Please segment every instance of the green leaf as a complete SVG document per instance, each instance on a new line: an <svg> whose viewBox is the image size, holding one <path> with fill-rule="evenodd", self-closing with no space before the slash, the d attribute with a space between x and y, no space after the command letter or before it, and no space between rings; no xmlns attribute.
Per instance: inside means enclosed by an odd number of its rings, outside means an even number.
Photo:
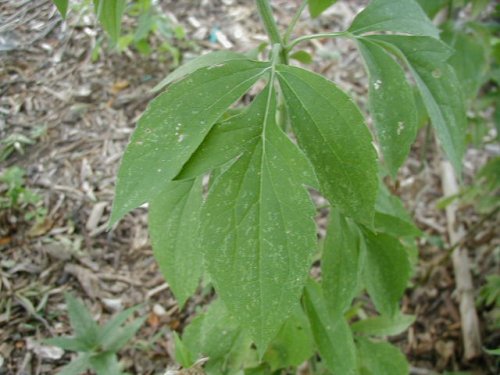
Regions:
<svg viewBox="0 0 500 375"><path fill-rule="evenodd" d="M388 31L397 33L412 34L439 38L439 31L427 16L418 3L413 0L372 0L368 6L356 16L348 31L355 34L362 34L370 32L383 31Z"/></svg>
<svg viewBox="0 0 500 375"><path fill-rule="evenodd" d="M247 329L262 355L298 301L309 269L312 254L316 246L315 210L304 184L315 186L314 172L307 159L279 128L275 121L276 111L275 93L270 83L261 95L267 100L255 100L252 105L257 106L256 118L251 118L252 123L260 127L261 136L254 142L252 147L246 151L214 181L203 209L202 240L204 247L206 264L217 291L229 310L237 317L243 329Z"/></svg>
<svg viewBox="0 0 500 375"><path fill-rule="evenodd" d="M417 111L413 91L406 79L405 73L398 63L381 47L365 38L358 38L357 42L369 72L369 105L387 168L394 179L399 168L404 162L410 152L410 148L416 137L417 131Z"/></svg>
<svg viewBox="0 0 500 375"><path fill-rule="evenodd" d="M246 353L250 352L251 342L241 329L236 319L228 311L221 300L215 300L209 307L205 313L195 318L186 328L183 337L184 344L195 358L207 357L210 359L205 366L205 369L208 374L224 374L226 369L231 369L236 372L243 365L242 361Z"/></svg>
<svg viewBox="0 0 500 375"><path fill-rule="evenodd" d="M175 358L176 362L182 366L182 367L187 368L191 367L194 363L195 362L192 357L192 354L181 339L180 338L176 332L173 332L175 344Z"/></svg>
<svg viewBox="0 0 500 375"><path fill-rule="evenodd" d="M272 371L279 369L298 366L311 357L314 353L314 342L310 326L304 311L303 311L298 304L293 313L285 322L281 328L277 336L271 343L264 357L264 361L270 365Z"/></svg>
<svg viewBox="0 0 500 375"><path fill-rule="evenodd" d="M69 0L53 0L53 2L57 8L63 19L66 18Z"/></svg>
<svg viewBox="0 0 500 375"><path fill-rule="evenodd" d="M84 373L86 371L91 367L91 365L89 361L90 355L88 354L81 354L74 360L73 360L59 372L58 371L57 375L72 375Z"/></svg>
<svg viewBox="0 0 500 375"><path fill-rule="evenodd" d="M352 331L356 333L361 333L366 335L383 336L388 336L397 335L407 330L415 321L415 316L409 315L403 315L401 314L394 317L380 316L369 318L356 322L351 325Z"/></svg>
<svg viewBox="0 0 500 375"><path fill-rule="evenodd" d="M310 279L304 292L304 306L309 319L314 337L323 361L324 361L328 369L337 375L345 375L358 374L357 367L357 363L355 347L351 331L343 316L332 318L326 305L326 302L319 285Z"/></svg>
<svg viewBox="0 0 500 375"><path fill-rule="evenodd" d="M488 68L488 62L485 48L480 39L474 34L467 33L464 31L455 29L454 25L448 24L442 36L442 40L454 49L453 54L447 62L453 67L456 73L458 80L462 86L462 90L468 99L475 99L480 88L485 81Z"/></svg>
<svg viewBox="0 0 500 375"><path fill-rule="evenodd" d="M133 307L125 310L119 313L109 321L100 329L98 341L103 343L108 337L113 335L119 330L121 325L125 323L128 318L137 310L137 307Z"/></svg>
<svg viewBox="0 0 500 375"><path fill-rule="evenodd" d="M313 58L309 52L303 50L299 50L290 55L289 58L300 62L304 64L310 64L313 62Z"/></svg>
<svg viewBox="0 0 500 375"><path fill-rule="evenodd" d="M465 137L467 124L464 99L460 84L453 69L445 62L450 56L451 52L450 48L440 41L429 37L386 35L367 37L371 40L382 43L406 61L416 82L430 118L443 148L458 174L460 174L462 167L461 161L465 150Z"/></svg>
<svg viewBox="0 0 500 375"><path fill-rule="evenodd" d="M154 255L165 278L169 284L181 307L190 296L195 292L203 272L203 260L198 233L202 200L202 182L200 178L184 181L176 181L168 183L163 191L151 201L149 213L149 229Z"/></svg>
<svg viewBox="0 0 500 375"><path fill-rule="evenodd" d="M449 0L417 0L417 1L429 18L433 19L442 8L447 4Z"/></svg>
<svg viewBox="0 0 500 375"><path fill-rule="evenodd" d="M173 82L177 81L188 75L189 75L202 68L211 67L231 61L236 60L249 60L246 56L242 54L230 51L216 51L202 55L189 61L178 68L171 73L151 90L154 92L158 92Z"/></svg>
<svg viewBox="0 0 500 375"><path fill-rule="evenodd" d="M265 95L258 95L251 106L244 111L240 113L230 117L226 120L215 125L211 130L203 142L185 165L179 174L175 179L184 179L191 178L202 175L229 162L234 160L244 152L253 149L261 136L262 130L262 108L266 106L267 98Z"/></svg>
<svg viewBox="0 0 500 375"><path fill-rule="evenodd" d="M75 332L78 339L82 342L89 346L92 346L96 344L99 330L98 326L84 304L79 300L67 293L65 297L70 323Z"/></svg>
<svg viewBox="0 0 500 375"><path fill-rule="evenodd" d="M93 370L99 375L122 375L122 374L115 352L107 352L96 355L89 356L89 362Z"/></svg>
<svg viewBox="0 0 500 375"><path fill-rule="evenodd" d="M385 315L394 316L397 310L397 305L406 288L410 273L410 265L406 251L399 241L393 237L382 233L375 234L367 230L363 231L366 250L364 276L366 287L378 311Z"/></svg>
<svg viewBox="0 0 500 375"><path fill-rule="evenodd" d="M360 262L359 250L360 244L360 234L358 228L350 219L346 218L336 209L332 209L330 213L330 219L323 251L323 255L321 264L322 276L322 285L327 304L333 316L337 317L342 315L350 306L352 301L356 294L359 280Z"/></svg>
<svg viewBox="0 0 500 375"><path fill-rule="evenodd" d="M54 338L47 339L43 341L49 345L56 346L68 351L82 352L86 352L92 350L92 346L88 345L87 343L82 341L78 338L70 337L56 337Z"/></svg>
<svg viewBox="0 0 500 375"><path fill-rule="evenodd" d="M380 184L376 202L375 227L378 232L383 232L396 237L419 236L421 232L415 225L400 199L389 192L385 185L381 182Z"/></svg>
<svg viewBox="0 0 500 375"><path fill-rule="evenodd" d="M345 214L368 225L372 224L376 194L378 185L377 176L376 152L371 143L371 135L364 123L363 116L351 99L331 82L321 76L299 68L280 65L278 69L278 75L290 116L292 125L300 146L312 162L321 185L321 192L331 203L340 207Z"/></svg>
<svg viewBox="0 0 500 375"><path fill-rule="evenodd" d="M94 0L94 7L95 7L97 16L104 29L108 34L112 42L116 44L120 36L121 28L121 22L123 14L125 10L126 0Z"/></svg>
<svg viewBox="0 0 500 375"><path fill-rule="evenodd" d="M337 0L308 0L309 9L310 13L313 18L317 17L327 9L331 6L336 3Z"/></svg>
<svg viewBox="0 0 500 375"><path fill-rule="evenodd" d="M357 341L358 356L362 372L363 375L404 375L409 374L409 366L404 355L403 355L399 349L390 344L383 342L376 343L370 340L359 337Z"/></svg>
<svg viewBox="0 0 500 375"><path fill-rule="evenodd" d="M125 345L136 333L143 324L146 318L147 317L138 318L131 323L124 327L118 329L103 339L101 343L103 348L107 351L113 352L115 353L122 349Z"/></svg>
<svg viewBox="0 0 500 375"><path fill-rule="evenodd" d="M498 349L485 349L486 352L490 355L496 356L500 356L500 348L496 348Z"/></svg>
<svg viewBox="0 0 500 375"><path fill-rule="evenodd" d="M166 184L178 174L184 164L198 147L216 121L221 117L228 107L241 97L266 71L268 64L247 60L239 60L228 62L216 68L209 67L200 69L182 80L171 85L168 90L153 100L141 118L124 155L118 174L115 200L110 223L114 223L130 210L154 198L164 189Z"/></svg>

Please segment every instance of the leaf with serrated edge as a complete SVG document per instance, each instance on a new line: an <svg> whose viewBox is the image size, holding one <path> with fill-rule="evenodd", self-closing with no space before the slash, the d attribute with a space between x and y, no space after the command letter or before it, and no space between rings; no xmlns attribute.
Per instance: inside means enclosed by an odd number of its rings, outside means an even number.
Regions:
<svg viewBox="0 0 500 375"><path fill-rule="evenodd" d="M252 148L247 151L218 177L210 191L203 210L202 239L207 267L217 291L229 310L235 315L242 327L248 331L256 344L260 355L264 353L270 340L274 338L299 298L309 269L312 254L316 246L316 229L313 219L315 210L304 184L314 185L314 173L307 159L279 128L275 120L276 111L275 92L268 86L260 95L267 97L265 101L257 100L253 102L260 107L254 122L261 127L261 136Z"/></svg>
<svg viewBox="0 0 500 375"><path fill-rule="evenodd" d="M183 306L186 300L195 292L203 272L203 259L199 242L198 230L202 200L202 182L200 178L184 181L175 181L168 183L164 190L155 198L151 202L149 212L149 229L154 255L165 278L181 306Z"/></svg>
<svg viewBox="0 0 500 375"><path fill-rule="evenodd" d="M337 0L308 0L309 10L312 17L317 17L327 9L331 6L336 3Z"/></svg>
<svg viewBox="0 0 500 375"><path fill-rule="evenodd" d="M335 374L350 375L358 375L356 353L351 330L344 317L340 316L333 318L327 308L325 298L320 287L316 282L309 280L305 289L304 298L304 306L309 319L314 337L323 361L328 369Z"/></svg>
<svg viewBox="0 0 500 375"><path fill-rule="evenodd" d="M417 111L413 91L406 79L405 72L400 66L381 46L359 37L357 41L369 73L369 103L378 137L387 167L393 178L396 176L398 169L405 161L409 153L411 145L414 141L417 133Z"/></svg>
<svg viewBox="0 0 500 375"><path fill-rule="evenodd" d="M363 236L366 247L366 251L364 269L364 278L367 289L378 311L385 315L394 316L397 310L397 305L405 290L410 274L410 266L407 254L405 249L399 241L393 237L382 233L376 234L368 230L363 230Z"/></svg>
<svg viewBox="0 0 500 375"><path fill-rule="evenodd" d="M376 153L371 142L371 135L364 122L363 116L352 100L332 83L321 76L299 68L280 65L278 69L278 75L290 116L293 130L301 147L312 162L321 185L321 192L331 203L340 207L345 214L371 226L374 213L374 205L378 187Z"/></svg>
<svg viewBox="0 0 500 375"><path fill-rule="evenodd" d="M360 242L360 235L359 230L355 224L334 208L330 214L329 224L325 241L321 265L322 275L322 286L330 312L336 317L341 316L350 305L356 294L359 280L360 262L359 252Z"/></svg>
<svg viewBox="0 0 500 375"><path fill-rule="evenodd" d="M462 171L462 160L465 149L465 138L467 125L464 99L460 83L453 69L445 62L451 54L450 48L440 41L429 37L384 35L366 37L371 40L380 43L399 54L407 63L417 84L433 126L436 131L443 148L458 174Z"/></svg>
<svg viewBox="0 0 500 375"><path fill-rule="evenodd" d="M418 3L413 0L372 0L368 6L357 15L348 31L355 34L360 34L378 31L389 31L397 33L411 34L427 36L435 38L439 38L439 31L427 16Z"/></svg>
<svg viewBox="0 0 500 375"><path fill-rule="evenodd" d="M158 92L170 84L194 72L199 69L225 63L232 60L248 60L248 57L242 54L230 51L215 51L200 56L182 65L171 73L151 90L154 92Z"/></svg>
<svg viewBox="0 0 500 375"><path fill-rule="evenodd" d="M211 130L200 146L185 165L179 174L175 179L184 179L193 178L199 176L225 164L236 158L244 152L255 147L256 142L260 139L262 131L262 124L259 122L262 117L262 107L265 107L267 97L260 95L254 100L253 104L241 113L231 117L225 121L216 124Z"/></svg>
<svg viewBox="0 0 500 375"><path fill-rule="evenodd" d="M152 101L140 120L123 157L117 179L116 194L110 224L114 223L130 210L156 197L164 188L166 184L176 176L184 164L198 147L216 121L221 117L228 107L241 97L265 72L269 64L246 60L229 61L215 68L211 67L200 69L182 80L171 85L168 90Z"/></svg>
<svg viewBox="0 0 500 375"><path fill-rule="evenodd" d="M404 375L409 374L409 367L405 357L397 347L385 342L374 342L365 338L359 337L356 343L360 365L363 374L376 375Z"/></svg>

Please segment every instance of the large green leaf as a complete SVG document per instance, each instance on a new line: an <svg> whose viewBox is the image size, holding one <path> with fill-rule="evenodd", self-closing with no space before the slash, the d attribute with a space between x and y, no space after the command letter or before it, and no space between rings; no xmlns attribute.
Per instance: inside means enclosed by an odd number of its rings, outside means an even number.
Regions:
<svg viewBox="0 0 500 375"><path fill-rule="evenodd" d="M259 95L251 106L241 113L217 124L213 127L203 142L185 165L179 174L175 179L183 179L192 178L203 174L223 165L240 156L242 152L253 149L260 138L262 133L262 110L266 105L267 97L264 95Z"/></svg>
<svg viewBox="0 0 500 375"><path fill-rule="evenodd" d="M358 356L360 364L361 372L364 375L404 375L409 374L409 366L404 355L403 355L399 349L388 343L382 342L377 343L367 339L362 338L358 338L357 341Z"/></svg>
<svg viewBox="0 0 500 375"><path fill-rule="evenodd" d="M415 36L381 35L368 37L369 39L383 44L404 59L407 63L417 84L428 113L442 146L457 172L460 173L462 168L462 159L465 149L465 137L467 124L465 110L464 98L460 84L453 69L446 62L452 52L443 42L432 38Z"/></svg>
<svg viewBox="0 0 500 375"><path fill-rule="evenodd" d="M378 183L377 174L376 152L371 143L371 135L364 123L363 116L351 99L331 82L321 76L299 68L280 65L278 69L278 75L291 119L292 126L301 147L312 161L321 185L321 192L335 205L341 208L347 215L371 226L374 213L374 206Z"/></svg>
<svg viewBox="0 0 500 375"><path fill-rule="evenodd" d="M230 51L216 51L202 55L182 65L171 73L163 80L153 88L154 92L160 91L168 85L194 72L199 69L225 63L234 60L249 60L246 56L242 54Z"/></svg>
<svg viewBox="0 0 500 375"><path fill-rule="evenodd" d="M336 209L332 209L330 216L330 220L324 247L321 264L323 289L330 312L336 317L341 316L350 305L356 294L359 280L360 262L359 250L360 246L360 234L358 228L350 219L346 218Z"/></svg>
<svg viewBox="0 0 500 375"><path fill-rule="evenodd" d="M415 0L372 0L368 6L357 15L349 29L349 31L355 34L362 34L370 32L383 31L388 31L398 33L421 35L439 38L439 31L433 24Z"/></svg>
<svg viewBox="0 0 500 375"><path fill-rule="evenodd" d="M331 6L337 2L337 0L308 0L309 10L312 17L317 17L327 9Z"/></svg>
<svg viewBox="0 0 500 375"><path fill-rule="evenodd" d="M275 121L276 111L275 91L269 86L260 94L266 97L265 101L256 99L253 105L258 106L257 117L249 120L260 127L261 137L217 178L209 192L203 211L202 239L207 267L221 299L250 334L262 355L298 301L309 269L312 254L316 246L316 230L314 220L315 210L304 184L315 185L314 173L307 159L279 128Z"/></svg>
<svg viewBox="0 0 500 375"><path fill-rule="evenodd" d="M123 14L125 10L126 4L126 0L94 0L94 4L98 18L103 27L110 37L113 42L116 43L120 37L121 27L121 22Z"/></svg>
<svg viewBox="0 0 500 375"><path fill-rule="evenodd" d="M314 353L314 342L310 326L307 317L298 304L291 316L287 319L281 328L277 336L271 343L264 357L264 361L270 365L272 371L283 368L296 367L311 357Z"/></svg>
<svg viewBox="0 0 500 375"><path fill-rule="evenodd" d="M327 368L335 375L351 375L358 374L357 367L356 351L351 331L349 326L343 316L332 317L326 305L325 298L322 293L321 288L318 284L310 280L306 287L304 295L304 304L311 326L314 337L323 361L325 362Z"/></svg>
<svg viewBox="0 0 500 375"><path fill-rule="evenodd" d="M199 69L184 79L171 85L168 90L153 100L141 118L124 155L118 174L115 200L111 220L112 224L130 210L154 198L165 188L166 184L176 176L184 164L198 147L214 124L230 106L254 84L265 72L269 64L246 60L228 62L215 68L211 67Z"/></svg>
<svg viewBox="0 0 500 375"><path fill-rule="evenodd" d="M209 307L205 313L197 317L186 327L183 337L183 342L186 348L190 351L193 358L209 357L208 363L204 366L207 374L219 375L222 374L235 374L242 369L245 360L245 356L249 355L251 348L251 341L248 337L241 329L237 321L228 311L221 300L216 300Z"/></svg>
<svg viewBox="0 0 500 375"><path fill-rule="evenodd" d="M410 273L410 266L407 254L405 249L398 240L393 237L383 233L375 234L368 230L364 230L363 235L366 246L366 252L364 270L364 277L367 289L377 309L383 314L393 316L396 312L398 302L402 296L407 285Z"/></svg>
<svg viewBox="0 0 500 375"><path fill-rule="evenodd" d="M57 8L63 18L65 18L67 13L68 5L69 0L53 0L53 2Z"/></svg>
<svg viewBox="0 0 500 375"><path fill-rule="evenodd" d="M417 111L413 91L406 79L405 72L397 62L380 46L364 38L358 38L358 44L369 73L369 103L378 137L387 167L392 176L395 177L399 168L405 161L409 153L411 145L415 139L417 132Z"/></svg>
<svg viewBox="0 0 500 375"><path fill-rule="evenodd" d="M193 294L197 287L203 271L203 260L198 233L202 200L202 189L201 178L183 181L174 181L167 184L164 190L155 198L151 202L149 213L149 229L154 255L164 276L181 306Z"/></svg>

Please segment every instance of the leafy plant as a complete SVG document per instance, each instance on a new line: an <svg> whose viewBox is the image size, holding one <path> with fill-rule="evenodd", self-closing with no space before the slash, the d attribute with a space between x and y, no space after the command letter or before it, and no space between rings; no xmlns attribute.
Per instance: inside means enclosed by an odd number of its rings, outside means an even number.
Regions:
<svg viewBox="0 0 500 375"><path fill-rule="evenodd" d="M119 51L123 51L132 46L141 53L146 55L150 53L152 49L150 42L151 35L156 34L160 36L161 42L158 51L166 52L173 57L175 66L179 63L181 56L180 50L172 44L172 40L185 40L185 32L183 27L174 23L167 15L162 14L159 9L159 5L152 0L135 0L131 1L123 0L112 0L108 1L92 0L92 4L97 18L106 32L111 42ZM64 18L69 11L70 0L56 0L54 3ZM122 19L125 14L134 20L135 29L122 31ZM93 51L93 59L95 60L99 58L101 47L101 43L99 40Z"/></svg>
<svg viewBox="0 0 500 375"><path fill-rule="evenodd" d="M0 176L0 210L3 210L16 212L24 212L24 218L28 221L35 219L42 219L46 214L46 209L40 206L41 196L26 186L25 176L26 172L24 169L23 169L16 166L5 169Z"/></svg>
<svg viewBox="0 0 500 375"><path fill-rule="evenodd" d="M149 202L149 226L155 256L181 307L194 292L203 275L208 275L219 297L187 327L182 338L177 338L177 361L190 368L199 357L210 357L205 367L207 374L275 374L308 360L315 373L397 375L408 373L408 364L399 350L379 338L399 333L412 323L412 317L401 316L398 305L411 273L408 244L419 234L400 201L386 189L380 176L395 176L406 159L421 123L419 105L424 107L441 144L457 173L461 172L466 136L466 102L459 70L453 63L454 50L439 38L440 32L416 0L372 0L345 31L292 37L295 25L306 6L317 17L336 0L303 1L287 31L279 32L268 0L255 0L269 39L266 61L258 61L245 55L226 51L204 55L177 69L156 88L163 91L151 104L140 119L123 158L117 178L116 194L110 224L114 224L128 211ZM316 38L348 38L358 46L369 76L369 105L381 154L381 163L372 144L373 139L362 114L351 98L331 81L311 71L288 65L299 44ZM310 196L311 189L320 193L331 203L328 231L321 257L321 284L307 277L317 245L314 204ZM380 315L366 319L364 303L351 304L365 289ZM234 106L245 93L255 86L263 87L248 107ZM208 186L202 183L209 176Z"/></svg>
<svg viewBox="0 0 500 375"><path fill-rule="evenodd" d="M95 322L90 313L82 302L69 294L65 294L65 298L71 325L75 332L75 336L67 337L58 337L45 340L47 344L57 346L65 350L74 351L79 353L78 357L60 371L59 375L73 375L82 373L90 369L94 370L98 375L121 375L122 373L117 359L116 354L135 334L144 322L144 318L138 318L125 327L121 327L128 319L135 312L136 308L127 309L119 313L111 320L101 327Z"/></svg>

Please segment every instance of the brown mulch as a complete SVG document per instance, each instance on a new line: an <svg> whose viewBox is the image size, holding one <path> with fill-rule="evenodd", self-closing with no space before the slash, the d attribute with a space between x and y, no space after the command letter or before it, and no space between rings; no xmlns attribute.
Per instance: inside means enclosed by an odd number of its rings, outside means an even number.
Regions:
<svg viewBox="0 0 500 375"><path fill-rule="evenodd" d="M1 171L17 164L27 170L27 186L41 196L46 215L38 222L24 220L20 211L7 210L0 213L0 374L53 374L71 359L71 354L51 350L40 343L42 339L71 332L65 313L63 293L70 292L82 298L98 320L103 321L117 311L142 303L139 314L148 317L146 323L120 356L126 370L134 374L163 373L172 362L172 330L181 330L208 296L200 291L181 312L156 266L148 239L146 209L140 208L128 215L112 230L107 230L117 167L135 123L153 95L150 91L174 66L173 58L166 51L144 56L131 49L119 54L109 49L90 11L74 12L63 22L49 0L0 0L0 141L14 134L29 135L40 132L33 145L25 145L0 164ZM494 374L496 365L493 358L486 355L472 362L463 360L460 320L451 263L445 255L448 247L444 213L435 207L441 196L439 152L421 133L407 164L400 173L398 184L391 183L394 192L402 196L418 225L427 234L418 243L420 260L411 286L403 301L403 312L417 315L417 321L407 332L393 339L409 357L414 375L446 371L470 371L475 374ZM250 0L184 1L167 0L160 2L167 15L184 26L189 40L172 41L186 59L206 51L230 47L240 50L256 47L266 39ZM366 80L354 44L335 39L304 44L304 49L314 52L313 68L335 81L364 107ZM464 243L470 254L476 288L484 285L486 275L498 272L500 260L500 240L495 232L500 220L490 220L477 227L481 217L468 206L462 212L461 223L472 230ZM296 33L344 30L364 1L343 1L317 21L304 18ZM499 347L500 335L492 329L490 310L479 310L484 347ZM466 157L465 180L466 184L490 155L485 151L470 149ZM283 26L289 21L299 1L277 0L273 3ZM101 44L99 60L93 61L93 52ZM216 31L219 42L210 42L208 37ZM154 36L151 41L153 47L161 42Z"/></svg>

